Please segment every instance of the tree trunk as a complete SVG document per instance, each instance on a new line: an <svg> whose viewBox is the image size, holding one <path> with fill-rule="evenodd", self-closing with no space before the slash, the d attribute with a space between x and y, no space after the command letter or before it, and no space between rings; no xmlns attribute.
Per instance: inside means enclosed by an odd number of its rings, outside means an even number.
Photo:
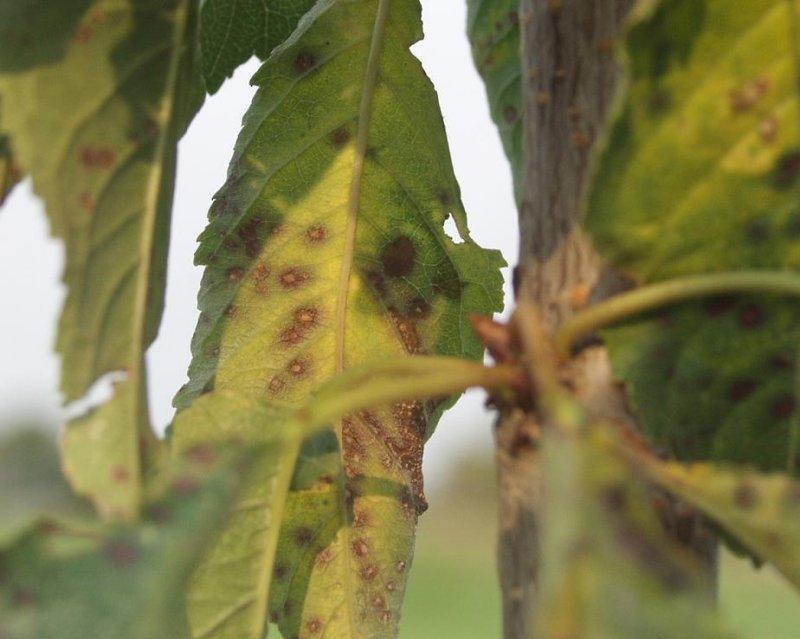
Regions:
<svg viewBox="0 0 800 639"><path fill-rule="evenodd" d="M593 153L601 141L620 77L614 54L618 35L634 0L521 0L524 123L524 192L520 210L521 252L515 279L516 298L536 305L548 330L554 331L579 305L613 294L619 287L612 270L602 268L602 262L579 227ZM534 636L532 615L537 589L538 543L538 510L543 489L536 448L538 430L536 416L516 411L501 417L496 432L500 506L499 569L503 595L504 639L529 639ZM593 414L633 423L620 388L614 383L607 355L602 345L584 349L570 366L570 384ZM713 566L715 552L706 535L699 535L691 541L701 556ZM675 526L676 535L686 528L685 512Z"/></svg>

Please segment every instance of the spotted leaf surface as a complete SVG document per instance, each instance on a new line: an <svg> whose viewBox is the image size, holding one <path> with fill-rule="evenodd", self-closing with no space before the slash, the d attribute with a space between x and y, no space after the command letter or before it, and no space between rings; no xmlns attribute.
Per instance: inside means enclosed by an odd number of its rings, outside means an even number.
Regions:
<svg viewBox="0 0 800 639"><path fill-rule="evenodd" d="M135 511L139 492L139 437L150 433L144 402L143 352L156 335L162 311L165 267L177 140L203 97L199 74L194 73L192 46L195 16L189 0L105 0L41 3L13 0L3 3L2 11L18 18L10 28L21 47L4 47L0 57L0 95L4 128L10 133L21 164L31 173L35 191L44 201L54 234L64 240L66 255L65 281L68 293L59 328L58 349L62 356L62 390L66 401L78 400L103 374L118 370L126 375L111 401L66 431L65 465L77 489L91 496L106 513L129 516Z"/></svg>
<svg viewBox="0 0 800 639"><path fill-rule="evenodd" d="M650 473L657 482L699 509L733 536L761 561L770 562L796 586L800 588L800 484L784 474L762 474L733 467L720 467L709 464L683 465L654 463L649 466Z"/></svg>
<svg viewBox="0 0 800 639"><path fill-rule="evenodd" d="M546 483L539 604L536 613L539 636L549 639L567 637L664 638L684 636L720 639L737 636L726 630L714 613L709 589L696 565L664 532L651 505L647 488L597 434L570 437L555 429L547 432L544 443L544 464Z"/></svg>
<svg viewBox="0 0 800 639"><path fill-rule="evenodd" d="M33 523L45 516L56 513L62 517L86 515L87 508L73 496L61 473L57 451L54 442L41 432L25 430L4 438L0 445L0 549L12 542Z"/></svg>
<svg viewBox="0 0 800 639"><path fill-rule="evenodd" d="M292 443L285 435L286 413L255 399L219 392L205 395L178 416L173 425L173 452L178 456L189 454L211 454L226 442L237 441L259 442L263 451L250 468L245 485L231 511L220 539L205 557L190 584L187 598L193 636L238 639L250 637L263 637L266 630L266 610L281 523L298 452L299 441Z"/></svg>
<svg viewBox="0 0 800 639"><path fill-rule="evenodd" d="M476 66L485 83L492 117L498 127L505 150L511 164L516 191L518 196L522 187L521 173L522 169L522 111L521 62L520 58L521 48L518 6L518 0L468 0L468 33Z"/></svg>
<svg viewBox="0 0 800 639"><path fill-rule="evenodd" d="M666 0L648 5L650 10L629 30L624 49L629 75L628 90L599 165L591 194L586 224L597 246L611 264L642 284L690 274L739 269L796 269L800 264L800 147L796 49L794 34L800 3L783 0L750 0L734 3L717 0ZM673 308L663 315L637 320L604 333L618 377L627 384L632 405L654 441L682 459L722 459L755 464L763 469L786 468L791 418L795 411L793 384L797 348L800 343L800 307L793 301L761 297L742 299L714 299Z"/></svg>
<svg viewBox="0 0 800 639"><path fill-rule="evenodd" d="M315 0L203 0L200 18L200 32L203 72L207 88L210 93L215 93L227 78L243 63L254 55L264 60L275 47L285 41L295 28L299 19L313 6Z"/></svg>
<svg viewBox="0 0 800 639"><path fill-rule="evenodd" d="M184 601L186 585L201 555L215 536L239 487L238 475L221 454L215 462L202 455L196 455L168 478L162 477L163 488L155 490L148 503L147 515L139 525L101 525L95 522L64 522L51 520L32 528L11 545L0 551L1 578L0 583L0 634L9 639L84 639L88 637L112 637L120 639L177 639L189 636Z"/></svg>
<svg viewBox="0 0 800 639"><path fill-rule="evenodd" d="M253 80L259 89L245 120L225 186L217 196L196 259L207 266L199 300L202 315L194 338L190 380L175 402L181 409L205 391L232 391L288 408L296 406L324 382L345 368L398 355L430 353L479 358L483 349L467 326L470 312L489 313L502 307L499 253L479 249L469 237L435 92L409 47L422 37L418 0L334 0L318 3L301 21L294 35L274 52ZM297 469L279 545L269 613L287 636L380 637L396 634L417 516L425 508L421 472L422 446L443 406L409 402L350 416L305 447ZM464 241L456 244L442 230L448 214L454 217Z"/></svg>

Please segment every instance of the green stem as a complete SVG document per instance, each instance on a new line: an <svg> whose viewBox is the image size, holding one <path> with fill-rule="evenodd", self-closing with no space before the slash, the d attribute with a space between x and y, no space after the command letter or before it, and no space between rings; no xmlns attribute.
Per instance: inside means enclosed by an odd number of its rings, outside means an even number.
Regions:
<svg viewBox="0 0 800 639"><path fill-rule="evenodd" d="M644 287L620 295L591 307L577 314L564 324L558 332L555 341L558 354L564 358L569 358L572 347L579 338L596 330L637 314L686 300L729 294L752 293L800 296L800 275L785 271L737 271L686 277Z"/></svg>
<svg viewBox="0 0 800 639"><path fill-rule="evenodd" d="M473 387L480 387L490 390L500 390L513 387L520 379L520 370L511 366L486 367L481 364L453 358L423 357L415 356L381 362L351 369L340 375L327 385L302 408L296 412L293 420L302 436L321 428L327 427L344 416L358 411L406 400L429 398L456 394Z"/></svg>

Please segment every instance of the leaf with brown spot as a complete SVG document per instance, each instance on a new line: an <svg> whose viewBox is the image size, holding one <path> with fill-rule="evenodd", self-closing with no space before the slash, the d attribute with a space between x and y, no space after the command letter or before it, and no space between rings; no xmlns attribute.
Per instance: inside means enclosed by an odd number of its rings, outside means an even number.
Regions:
<svg viewBox="0 0 800 639"><path fill-rule="evenodd" d="M616 639L671 639L677 637L712 639L732 639L738 635L727 630L713 608L706 577L686 551L665 533L651 505L649 488L614 451L602 435L604 427L594 426L589 430L570 435L560 428L548 428L543 431L543 468L546 484L541 548L542 564L535 612L536 636L545 639L561 639L565 637L612 637Z"/></svg>
<svg viewBox="0 0 800 639"><path fill-rule="evenodd" d="M217 534L241 485L242 456L225 454L215 463L198 465L182 462L159 477L149 496L147 512L160 512L158 519L147 519L136 525L106 524L93 520L71 518L68 522L48 516L44 524L33 526L15 537L12 543L0 545L0 635L17 639L83 639L100 636L118 639L175 639L189 636L186 618L185 595L187 583L201 557ZM171 478L191 479L197 487L190 497L168 491Z"/></svg>
<svg viewBox="0 0 800 639"><path fill-rule="evenodd" d="M146 382L144 355L158 331L162 310L177 142L203 99L201 80L194 65L195 3L188 0L110 2L99 0L66 0L46 3L9 0L0 5L0 30L5 29L10 15L21 46L0 46L0 95L3 130L12 137L15 155L31 176L34 191L43 199L54 235L62 239L67 253L64 280L68 290L56 341L62 364L61 388L66 403L83 398L105 374L115 372L125 380L116 386L113 398L65 430L64 460L73 488L93 499L105 515L133 519L141 502L142 476L160 453L145 410ZM130 480L114 482L121 468Z"/></svg>
<svg viewBox="0 0 800 639"><path fill-rule="evenodd" d="M761 474L746 468L709 464L682 465L677 463L665 463L655 459L648 459L639 463L645 475L667 490L675 494L702 512L737 540L760 561L772 563L795 587L800 587L800 483L785 474Z"/></svg>
<svg viewBox="0 0 800 639"><path fill-rule="evenodd" d="M619 52L629 77L607 146L602 150L588 201L586 227L603 257L643 285L688 275L746 269L797 270L800 266L800 238L796 224L800 207L800 99L794 27L800 10L796 2L695 0L664 0L642 4ZM603 331L616 375L626 386L630 404L652 442L681 460L723 460L754 465L763 470L785 469L789 455L790 425L795 406L785 398L793 396L800 327L800 304L795 300L746 296L680 304L669 311L668 323L653 314ZM789 364L775 368L776 358Z"/></svg>
<svg viewBox="0 0 800 639"><path fill-rule="evenodd" d="M294 34L274 52L253 79L259 90L245 118L225 187L221 190L195 259L206 267L199 305L210 322L197 325L189 383L175 401L180 410L190 405L212 380L216 391L230 391L287 408L296 407L342 369L406 354L437 354L479 359L484 349L469 327L470 313L490 314L502 306L500 254L479 248L470 238L434 89L409 47L422 37L418 0L333 0L317 4L303 19ZM308 485L296 485L288 500L286 522L279 545L279 563L297 574L293 580L275 582L269 608L286 636L299 635L312 619L323 623L327 637L391 637L396 633L407 574L395 575L392 568L398 561L410 565L417 516L425 507L421 471L422 445L446 405L414 404L353 415L307 445L296 475L308 478ZM358 532L371 549L370 557L352 557L355 512L369 513L369 530ZM395 586L381 611L371 606L381 573L392 574ZM238 239L241 227L253 228L259 251L251 255ZM455 245L442 228L451 214L466 241ZM267 285L256 291L250 273L267 265ZM300 526L316 532L309 544L297 545L295 531ZM226 273L232 266L246 269L242 282L231 282ZM243 553L259 539L243 540ZM223 311L233 304L238 311L231 317ZM224 622L213 636L225 636ZM218 348L218 360L207 357Z"/></svg>

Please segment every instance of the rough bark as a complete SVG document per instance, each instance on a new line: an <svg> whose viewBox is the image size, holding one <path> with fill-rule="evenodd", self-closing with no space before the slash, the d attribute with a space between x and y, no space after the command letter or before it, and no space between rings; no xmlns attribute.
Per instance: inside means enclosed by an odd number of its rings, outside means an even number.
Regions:
<svg viewBox="0 0 800 639"><path fill-rule="evenodd" d="M615 293L619 284L602 262L580 229L580 218L594 150L602 140L606 122L615 97L620 73L614 58L615 41L634 0L520 0L520 23L522 28L523 92L525 111L524 142L524 193L520 211L521 249L515 284L517 298L535 304L549 330L555 330L579 305ZM537 587L538 545L538 510L543 489L542 478L537 465L536 440L538 429L536 416L515 412L503 416L497 426L497 459L500 506L499 570L503 593L504 635L505 639L533 638L533 611ZM632 422L622 392L614 382L606 352L600 345L587 348L570 364L568 375L575 391L597 415ZM703 534L693 535L691 542L709 565L714 565L714 547ZM676 534L695 524L692 514L677 513L675 525Z"/></svg>

